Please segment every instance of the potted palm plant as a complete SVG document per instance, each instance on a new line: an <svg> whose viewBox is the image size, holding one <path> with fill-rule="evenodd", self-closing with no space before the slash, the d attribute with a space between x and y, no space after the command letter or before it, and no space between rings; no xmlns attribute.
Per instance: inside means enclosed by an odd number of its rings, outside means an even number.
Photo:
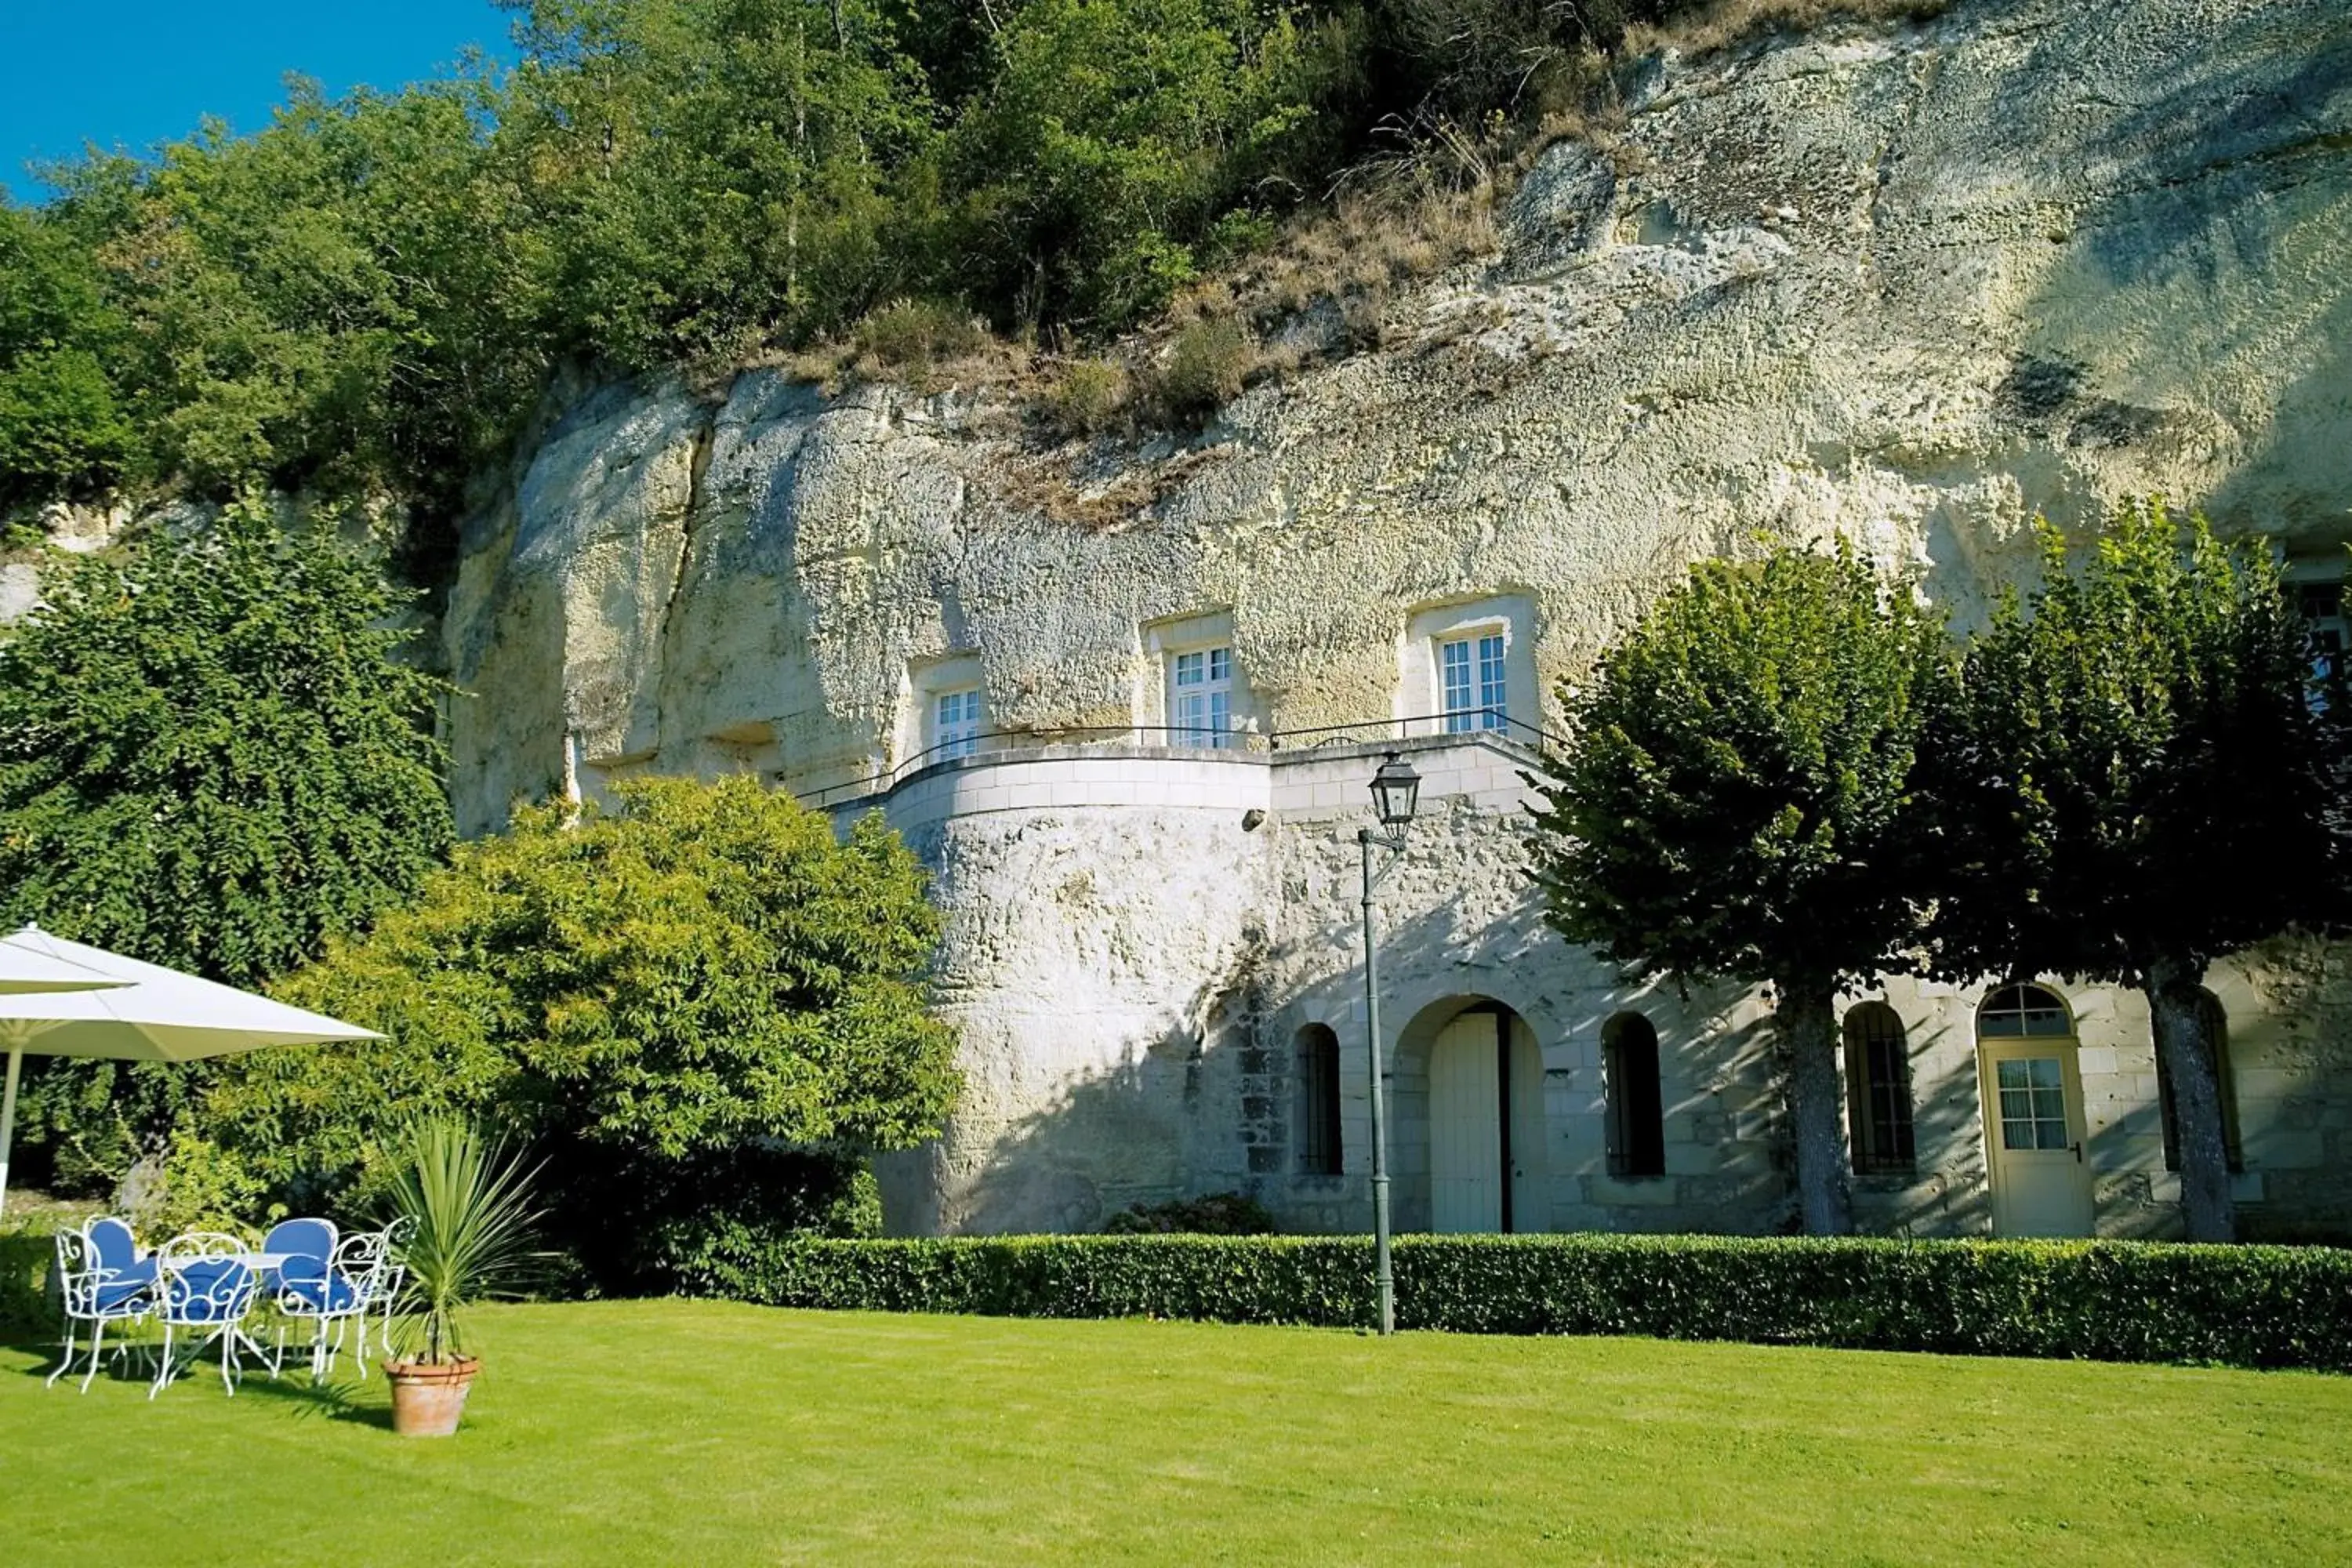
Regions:
<svg viewBox="0 0 2352 1568"><path fill-rule="evenodd" d="M399 1257L406 1273L399 1302L400 1317L385 1368L392 1389L394 1430L403 1436L449 1436L456 1430L480 1361L467 1350L462 1310L473 1302L518 1292L540 1258L530 1247L531 1229L540 1216L530 1192L539 1166L530 1166L467 1121L436 1118L414 1126L391 1184L388 1205L408 1233Z"/></svg>

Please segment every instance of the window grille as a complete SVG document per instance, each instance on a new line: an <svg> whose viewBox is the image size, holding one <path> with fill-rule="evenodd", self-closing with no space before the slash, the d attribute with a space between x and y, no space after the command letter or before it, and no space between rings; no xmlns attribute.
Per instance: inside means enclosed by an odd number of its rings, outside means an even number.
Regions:
<svg viewBox="0 0 2352 1568"><path fill-rule="evenodd" d="M1342 1172L1339 1079L1339 1047L1335 1033L1326 1026L1315 1024L1300 1033L1297 1047L1299 1111L1298 1170L1302 1174L1336 1175Z"/></svg>
<svg viewBox="0 0 2352 1568"><path fill-rule="evenodd" d="M2067 1037L2073 1034L2072 1017L2063 1002L2053 993L2040 986L2019 984L2000 988L1987 995L1979 1012L1979 1038L2016 1037Z"/></svg>
<svg viewBox="0 0 2352 1568"><path fill-rule="evenodd" d="M1642 1014L1628 1012L1611 1018L1603 1028L1604 1084L1608 1118L1610 1170L1613 1175L1633 1177L1664 1174L1663 1106L1658 1043L1654 1028Z"/></svg>
<svg viewBox="0 0 2352 1568"><path fill-rule="evenodd" d="M1848 1011L1844 1026L1846 1065L1853 1166L1861 1174L1908 1173L1915 1168L1916 1155L1911 1081L1903 1025L1894 1010L1883 1003L1864 1003Z"/></svg>
<svg viewBox="0 0 2352 1568"><path fill-rule="evenodd" d="M2244 1169L2233 1074L2229 1050L2227 1016L2218 1000L2209 992L2200 993L2199 1006L2212 1049L2214 1073L2220 1099L2228 1170L2236 1173ZM2172 1087L2160 1048L2156 1057L2165 1169L2177 1173L2180 1169L2179 1133Z"/></svg>

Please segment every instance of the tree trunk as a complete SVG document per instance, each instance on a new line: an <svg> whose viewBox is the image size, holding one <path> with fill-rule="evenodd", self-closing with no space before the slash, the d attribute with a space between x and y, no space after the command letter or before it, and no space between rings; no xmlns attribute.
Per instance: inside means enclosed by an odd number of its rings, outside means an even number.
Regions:
<svg viewBox="0 0 2352 1568"><path fill-rule="evenodd" d="M2170 959L2148 964L2143 987L2150 1007L2154 1042L2170 1093L2179 1158L2183 1215L2189 1241L2227 1243L2235 1239L2234 1212L2218 1078L2216 1043L2209 1038L2200 1001L2202 967Z"/></svg>
<svg viewBox="0 0 2352 1568"><path fill-rule="evenodd" d="M1787 1059L1789 1104L1795 1134L1798 1185L1803 1230L1812 1236L1849 1235L1853 1223L1836 1059L1837 1042L1833 987L1825 981L1792 984L1778 982L1775 1023Z"/></svg>

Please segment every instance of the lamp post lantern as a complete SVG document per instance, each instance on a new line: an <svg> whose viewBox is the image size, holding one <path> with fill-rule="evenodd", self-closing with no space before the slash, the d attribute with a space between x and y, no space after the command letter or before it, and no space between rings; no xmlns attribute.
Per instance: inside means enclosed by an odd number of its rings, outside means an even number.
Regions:
<svg viewBox="0 0 2352 1568"><path fill-rule="evenodd" d="M1375 1240L1375 1284L1378 1301L1378 1332L1385 1337L1394 1331L1394 1292L1391 1252L1390 1200L1382 1071L1374 892L1404 849L1404 830L1415 815L1420 777L1396 752L1388 753L1370 785L1381 830L1360 829L1358 836L1362 860L1362 919L1371 1145L1370 1162ZM1375 868L1375 848L1387 850L1388 858Z"/></svg>

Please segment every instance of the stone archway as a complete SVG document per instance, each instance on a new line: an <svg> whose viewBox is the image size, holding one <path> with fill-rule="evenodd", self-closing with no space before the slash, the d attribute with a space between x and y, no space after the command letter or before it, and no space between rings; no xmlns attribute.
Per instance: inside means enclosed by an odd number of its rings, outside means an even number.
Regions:
<svg viewBox="0 0 2352 1568"><path fill-rule="evenodd" d="M1423 1008L1399 1035L1395 1062L1396 1127L1392 1143L1399 1175L1400 1229L1463 1233L1542 1230L1550 1228L1543 1065L1533 1030L1517 1011L1490 996L1451 997Z"/></svg>

